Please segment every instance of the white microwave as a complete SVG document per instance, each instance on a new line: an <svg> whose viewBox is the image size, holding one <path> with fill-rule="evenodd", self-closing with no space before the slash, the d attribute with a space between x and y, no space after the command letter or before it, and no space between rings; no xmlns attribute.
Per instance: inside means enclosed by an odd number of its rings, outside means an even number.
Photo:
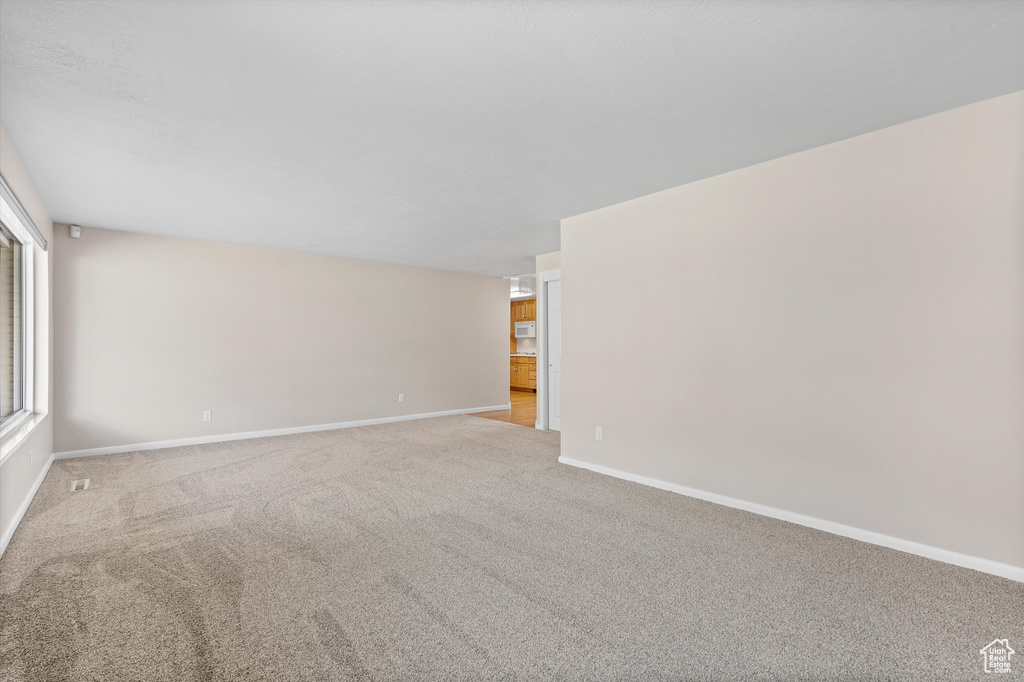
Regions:
<svg viewBox="0 0 1024 682"><path fill-rule="evenodd" d="M515 338L536 338L536 321L522 321L515 323Z"/></svg>

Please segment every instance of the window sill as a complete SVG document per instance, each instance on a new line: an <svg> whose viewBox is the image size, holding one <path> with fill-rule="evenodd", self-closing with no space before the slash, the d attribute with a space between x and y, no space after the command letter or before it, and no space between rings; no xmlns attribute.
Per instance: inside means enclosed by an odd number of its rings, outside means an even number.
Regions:
<svg viewBox="0 0 1024 682"><path fill-rule="evenodd" d="M0 444L0 467L10 457L46 417L47 413L33 413L12 431L4 437L2 444Z"/></svg>

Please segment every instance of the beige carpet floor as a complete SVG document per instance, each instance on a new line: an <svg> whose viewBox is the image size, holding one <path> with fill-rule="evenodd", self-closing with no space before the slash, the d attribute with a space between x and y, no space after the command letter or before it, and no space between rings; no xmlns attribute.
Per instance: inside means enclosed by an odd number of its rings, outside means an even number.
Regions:
<svg viewBox="0 0 1024 682"><path fill-rule="evenodd" d="M986 679L979 650L992 639L1008 637L1024 660L1024 585L558 464L558 435L472 417L451 417L360 428L55 462L0 564L0 680L27 680L941 680ZM92 489L71 493L71 480L89 477ZM1022 659L1009 677L1018 680L1024 672Z"/></svg>

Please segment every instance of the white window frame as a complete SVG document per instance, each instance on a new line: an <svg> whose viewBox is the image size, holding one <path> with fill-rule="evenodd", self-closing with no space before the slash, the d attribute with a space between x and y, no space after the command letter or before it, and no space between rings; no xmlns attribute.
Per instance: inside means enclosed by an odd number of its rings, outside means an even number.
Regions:
<svg viewBox="0 0 1024 682"><path fill-rule="evenodd" d="M7 191L0 192L0 221L8 231L22 246L22 326L23 342L22 364L23 408L7 419L0 429L0 443L4 442L34 414L35 347L34 330L35 326L34 305L35 298L34 275L35 253L39 247L34 226L29 227L21 216L25 212L9 200ZM7 190L5 182L3 189Z"/></svg>

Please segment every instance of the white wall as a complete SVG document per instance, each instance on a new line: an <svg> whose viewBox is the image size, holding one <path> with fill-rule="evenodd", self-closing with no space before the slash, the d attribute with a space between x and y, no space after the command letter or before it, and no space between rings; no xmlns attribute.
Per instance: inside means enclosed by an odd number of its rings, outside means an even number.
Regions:
<svg viewBox="0 0 1024 682"><path fill-rule="evenodd" d="M536 268L537 273L560 268L560 252L552 252L550 253L537 255L535 258Z"/></svg>
<svg viewBox="0 0 1024 682"><path fill-rule="evenodd" d="M14 527L35 484L46 468L53 452L52 385L51 359L52 339L50 332L52 321L50 298L53 259L52 224L46 209L5 130L0 125L0 173L40 232L50 244L49 251L38 253L35 262L35 382L35 409L38 414L48 413L6 458L0 466L0 538L7 538Z"/></svg>
<svg viewBox="0 0 1024 682"><path fill-rule="evenodd" d="M563 456L1010 565L1024 567L1024 228L1022 158L1024 93L1018 92L563 220L561 242L563 281ZM603 442L594 439L594 427L603 426Z"/></svg>
<svg viewBox="0 0 1024 682"><path fill-rule="evenodd" d="M502 279L273 250L89 228L75 241L60 227L55 268L55 449L58 453L150 442L370 419L508 404L507 381L508 283ZM202 422L203 410L213 410L213 422Z"/></svg>
<svg viewBox="0 0 1024 682"><path fill-rule="evenodd" d="M517 352L522 353L537 353L537 338L522 338L517 340Z"/></svg>

